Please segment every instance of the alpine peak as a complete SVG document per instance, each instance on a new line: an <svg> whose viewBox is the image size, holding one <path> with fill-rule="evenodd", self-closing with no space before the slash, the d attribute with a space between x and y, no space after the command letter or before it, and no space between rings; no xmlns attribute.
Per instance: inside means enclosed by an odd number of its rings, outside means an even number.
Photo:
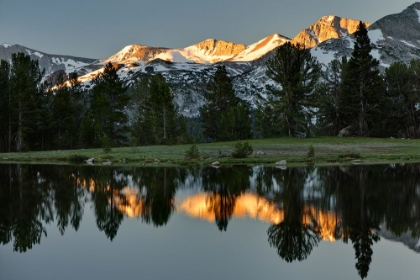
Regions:
<svg viewBox="0 0 420 280"><path fill-rule="evenodd" d="M308 48L314 47L327 40L335 38L341 38L353 33L356 31L360 21L352 19L344 18L333 15L330 15L322 17L316 22L309 26L308 28L301 30L299 34L293 38L292 43L298 43ZM364 22L367 28L372 23Z"/></svg>

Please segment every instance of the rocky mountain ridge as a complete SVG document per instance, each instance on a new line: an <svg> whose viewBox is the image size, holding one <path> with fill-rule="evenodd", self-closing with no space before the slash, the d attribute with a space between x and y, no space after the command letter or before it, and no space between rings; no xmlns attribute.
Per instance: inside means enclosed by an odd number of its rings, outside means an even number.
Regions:
<svg viewBox="0 0 420 280"><path fill-rule="evenodd" d="M123 67L143 66L153 60L158 59L175 63L185 63L212 64L222 62L252 62L264 56L279 46L292 40L279 34L272 34L251 45L247 46L243 44L213 39L208 39L187 47L180 49L147 46L135 44L126 46L122 50L111 56L105 59L100 59L84 58L61 55L51 55L22 46L16 45L4 44L0 45L0 59L4 59L10 61L11 54L15 52L23 52L29 54L32 59L38 59L40 62L40 67L46 70L47 76L59 70L69 73L75 71L82 75L87 74L102 68L104 64L110 62L115 64L119 64ZM325 20L326 17L321 18L318 22L303 30L291 42L302 42L306 40L311 42L310 47L318 42L339 36L338 34L345 34L354 32L353 26L357 26L359 20L345 19L333 16L334 20L332 21ZM314 34L309 40L308 34ZM317 30L313 33L311 30Z"/></svg>
<svg viewBox="0 0 420 280"><path fill-rule="evenodd" d="M314 47L327 40L341 38L350 35L356 31L359 23L359 21L351 19L338 17L338 16L331 15L329 16L325 16L318 20L318 21L307 28L302 30L297 36L293 38L291 42L295 44L298 43L308 48ZM367 28L372 23L365 22L364 22Z"/></svg>

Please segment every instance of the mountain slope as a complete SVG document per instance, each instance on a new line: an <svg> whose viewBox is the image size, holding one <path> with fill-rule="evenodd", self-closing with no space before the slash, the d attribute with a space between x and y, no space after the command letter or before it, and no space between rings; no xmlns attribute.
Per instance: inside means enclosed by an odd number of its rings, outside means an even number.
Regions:
<svg viewBox="0 0 420 280"><path fill-rule="evenodd" d="M279 34L273 34L249 46L229 60L230 61L240 62L247 61L253 61L261 57L270 52L281 45L291 40L290 39Z"/></svg>

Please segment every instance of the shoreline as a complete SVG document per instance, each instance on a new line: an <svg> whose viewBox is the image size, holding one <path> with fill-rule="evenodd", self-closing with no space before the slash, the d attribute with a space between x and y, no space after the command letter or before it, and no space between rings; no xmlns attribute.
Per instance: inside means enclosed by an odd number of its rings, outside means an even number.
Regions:
<svg viewBox="0 0 420 280"><path fill-rule="evenodd" d="M193 144L127 147L112 148L110 152L106 154L102 148L92 149L24 152L16 153L0 153L0 164L81 164L88 165L87 159L94 159L95 165L138 166L207 166L217 161L223 166L240 165L273 165L282 160L287 160L287 167L312 165L319 166L360 165L406 163L420 163L420 140L380 138L362 138L318 137L301 139L284 137L286 138L254 139L247 141L253 148L253 153L245 158L233 158L231 154L236 143L245 141L237 141L196 144L200 157L196 159L185 159L185 151L190 148ZM308 157L309 146L314 148L314 157Z"/></svg>

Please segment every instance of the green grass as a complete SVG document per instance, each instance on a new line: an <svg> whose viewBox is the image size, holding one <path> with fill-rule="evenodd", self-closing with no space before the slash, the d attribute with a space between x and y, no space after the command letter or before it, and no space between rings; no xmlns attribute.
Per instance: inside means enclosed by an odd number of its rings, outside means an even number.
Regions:
<svg viewBox="0 0 420 280"><path fill-rule="evenodd" d="M420 140L387 139L373 138L350 138L328 137L317 137L304 139L288 138L277 138L253 140L247 142L253 147L254 153L248 157L241 159L233 158L231 154L235 147L236 141L198 144L200 159L185 159L185 153L192 145L150 146L142 146L135 149L128 147L112 148L111 153L104 153L103 149L88 149L30 152L14 153L0 153L0 163L45 163L50 164L85 163L84 159L94 158L97 163L110 161L115 165L186 165L209 164L214 161L220 161L223 165L242 164L272 164L280 160L287 160L288 165L304 165L311 163L318 165L324 165L347 164L356 162L365 164L399 162L420 162ZM314 147L315 157L311 159L307 157L308 149L311 145ZM263 151L265 155L257 155L257 151Z"/></svg>

